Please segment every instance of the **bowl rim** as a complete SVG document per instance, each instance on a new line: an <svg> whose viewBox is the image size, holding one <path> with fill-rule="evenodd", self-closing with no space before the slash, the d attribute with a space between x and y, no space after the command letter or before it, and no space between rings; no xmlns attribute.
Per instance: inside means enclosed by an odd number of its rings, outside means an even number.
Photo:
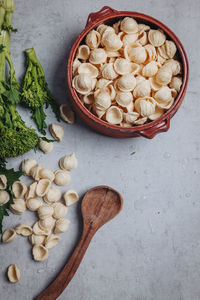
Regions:
<svg viewBox="0 0 200 300"><path fill-rule="evenodd" d="M176 112L182 103L183 101L187 86L189 77L189 66L187 56L184 48L181 42L174 32L170 29L164 24L160 21L149 15L133 11L119 11L111 9L110 13L103 16L98 16L97 21L88 22L82 32L78 36L75 41L71 49L68 60L67 69L67 79L68 87L70 91L72 97L76 104L84 115L95 123L96 123L101 127L106 127L114 131L119 131L125 133L136 133L155 127L159 124L169 122L169 120ZM155 26L163 30L175 43L178 50L179 55L181 59L183 74L183 80L181 88L176 99L174 103L162 116L157 119L146 124L128 127L124 127L117 125L111 124L99 118L89 111L86 107L81 101L76 91L72 86L72 65L75 58L75 55L79 46L88 33L90 31L95 28L99 25L105 22L111 21L118 18L122 18L123 17L133 17L138 21L150 23ZM160 131L158 128L158 132Z"/></svg>

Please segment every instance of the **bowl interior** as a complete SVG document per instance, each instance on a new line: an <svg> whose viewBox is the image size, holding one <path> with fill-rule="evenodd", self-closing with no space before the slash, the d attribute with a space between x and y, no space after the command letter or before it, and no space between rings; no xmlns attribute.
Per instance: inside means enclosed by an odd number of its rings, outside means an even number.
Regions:
<svg viewBox="0 0 200 300"><path fill-rule="evenodd" d="M180 106L183 100L185 93L187 85L188 79L188 62L186 54L184 49L180 41L176 35L165 25L156 19L150 16L135 12L126 12L122 12L114 13L99 20L95 23L88 24L78 37L71 51L68 66L68 84L71 91L72 96L76 103L80 108L83 113L88 117L93 119L93 120L101 125L115 129L120 129L120 131L136 131L143 130L147 128L152 127L157 124L168 118L171 118L176 112ZM122 127L118 125L113 125L101 119L100 119L87 109L80 99L76 91L71 87L72 79L72 63L75 58L77 50L80 45L85 43L85 38L89 31L96 28L99 25L103 23L107 25L112 25L127 16L134 18L138 23L142 23L148 25L153 29L162 29L168 39L174 41L177 47L177 51L174 58L181 62L182 68L182 74L181 74L183 81L181 88L177 96L173 105L159 118L153 121L149 121L143 125L139 125L130 127Z"/></svg>

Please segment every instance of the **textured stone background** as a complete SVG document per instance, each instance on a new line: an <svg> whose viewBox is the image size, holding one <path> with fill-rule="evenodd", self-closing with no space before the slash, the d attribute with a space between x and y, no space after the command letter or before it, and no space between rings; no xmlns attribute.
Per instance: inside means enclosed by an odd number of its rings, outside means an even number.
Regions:
<svg viewBox="0 0 200 300"><path fill-rule="evenodd" d="M72 173L72 182L69 188L74 188L82 195L92 186L106 184L118 189L124 197L124 207L120 215L102 228L94 238L78 271L68 287L59 299L82 300L200 300L200 200L199 196L200 188L199 139L200 135L199 116L200 112L199 97L200 62L199 57L200 41L199 37L200 19L200 4L198 0L183 1L173 0L145 0L125 1L113 0L107 2L99 0L76 1L62 0L16 0L16 10L12 24L20 30L16 35L12 35L11 45L12 55L18 78L23 76L24 68L24 49L34 46L45 71L49 86L60 103L68 101L65 78L67 57L73 42L85 25L89 13L100 9L107 4L119 10L133 10L149 14L165 23L176 33L185 47L190 62L190 80L187 94L182 106L171 122L171 129L166 133L161 134L150 140L141 138L120 140L99 135L88 128L78 119L74 126L63 124L65 131L64 142L55 145L55 150L47 156L40 153L29 153L18 159L9 160L9 166L18 167L23 158L34 157L44 166L49 166L52 170L56 170L59 157L74 151L79 161L79 167ZM75 205L69 209L68 214L71 224L69 231L62 235L61 242L50 253L48 261L41 263L34 262L31 257L31 247L26 238L18 237L14 243L0 246L0 300L31 300L48 285L66 261L77 242L81 231L80 205ZM11 215L5 219L4 228L26 222L32 225L36 218L33 213L28 212L22 216ZM18 284L9 284L6 278L6 269L10 263L18 263L23 276ZM48 122L55 122L55 118L48 109ZM22 116L31 124L30 117L21 109ZM134 150L136 155L130 155Z"/></svg>

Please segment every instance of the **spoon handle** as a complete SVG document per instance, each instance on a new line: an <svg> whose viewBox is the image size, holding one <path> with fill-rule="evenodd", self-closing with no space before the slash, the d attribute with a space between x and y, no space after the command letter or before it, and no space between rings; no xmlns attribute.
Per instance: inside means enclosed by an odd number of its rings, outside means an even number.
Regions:
<svg viewBox="0 0 200 300"><path fill-rule="evenodd" d="M73 277L79 266L89 245L92 238L95 232L95 231L90 228L87 229L89 230L84 231L78 244L71 257L68 262L54 281L34 300L56 300L63 291L67 286Z"/></svg>

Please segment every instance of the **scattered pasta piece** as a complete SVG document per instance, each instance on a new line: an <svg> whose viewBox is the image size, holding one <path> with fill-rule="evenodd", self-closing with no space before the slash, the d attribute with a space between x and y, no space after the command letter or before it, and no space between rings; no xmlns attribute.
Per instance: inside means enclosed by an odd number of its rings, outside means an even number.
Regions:
<svg viewBox="0 0 200 300"><path fill-rule="evenodd" d="M15 283L19 281L20 279L20 271L17 265L15 264L13 264L9 266L8 269L8 273L7 271L8 278L10 282Z"/></svg>

